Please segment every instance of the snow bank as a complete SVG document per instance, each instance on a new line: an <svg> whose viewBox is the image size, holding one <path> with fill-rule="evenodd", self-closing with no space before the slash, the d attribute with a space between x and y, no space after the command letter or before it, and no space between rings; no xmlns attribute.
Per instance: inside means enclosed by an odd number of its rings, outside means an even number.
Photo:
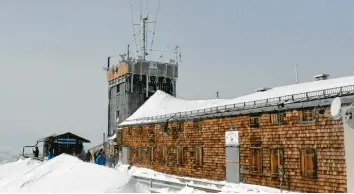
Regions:
<svg viewBox="0 0 354 194"><path fill-rule="evenodd" d="M0 192L51 192L69 192L73 193L80 192L86 192L95 193L128 191L135 192L137 189L135 184L130 182L130 177L128 173L101 166L91 163L84 162L73 156L63 154L43 163L31 159L21 160L0 166Z"/></svg>
<svg viewBox="0 0 354 194"><path fill-rule="evenodd" d="M119 164L114 168L121 172L128 172L130 176L134 175L135 176L158 179L159 180L172 182L177 183L187 183L191 186L197 186L212 189L220 189L224 193L251 193L249 192L256 193L281 193L280 189L263 186L241 183L237 184L229 183L222 181L217 181L204 179L200 179L187 177L183 177L161 173L150 169L137 167L133 166L128 170L129 165ZM198 190L187 186L178 192L181 193L205 193L204 191ZM160 192L167 193L171 191L166 188L162 189L156 190ZM294 193L287 191L282 191L285 193Z"/></svg>
<svg viewBox="0 0 354 194"><path fill-rule="evenodd" d="M329 89L354 85L354 76L348 76L350 77L345 77L325 80L302 83L278 87L273 88L263 92L258 92L243 96L232 99L222 99L200 100L195 101L191 100L185 100L176 98L162 91L156 91L154 95L149 98L140 108L124 121L119 125L124 125L135 124L143 121L138 119L143 119L141 118L160 116L181 112L194 111L213 107L229 105L262 100L297 94L309 92L319 91Z"/></svg>

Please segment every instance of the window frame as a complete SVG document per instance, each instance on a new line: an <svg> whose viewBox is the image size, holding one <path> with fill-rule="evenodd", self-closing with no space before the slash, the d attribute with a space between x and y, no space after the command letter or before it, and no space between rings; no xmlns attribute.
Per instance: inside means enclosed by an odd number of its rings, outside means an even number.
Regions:
<svg viewBox="0 0 354 194"><path fill-rule="evenodd" d="M194 148L194 167L202 167L204 162L203 160L204 156L204 150L202 146L198 146Z"/></svg>
<svg viewBox="0 0 354 194"><path fill-rule="evenodd" d="M116 87L116 94L117 96L120 95L120 84L117 84Z"/></svg>
<svg viewBox="0 0 354 194"><path fill-rule="evenodd" d="M169 159L168 156L168 148L166 147L161 147L162 153L161 151L162 157L162 163L167 166L168 164Z"/></svg>
<svg viewBox="0 0 354 194"><path fill-rule="evenodd" d="M299 122L302 123L311 123L316 122L317 119L316 110L315 108L306 108L298 110L299 113L298 118ZM304 116L310 112L312 112L312 117L311 117L307 115L309 117L306 117ZM307 119L309 118L313 118L311 120Z"/></svg>
<svg viewBox="0 0 354 194"><path fill-rule="evenodd" d="M154 163L154 149L155 151L154 146L152 146L148 148L149 150L149 154L148 161L152 163L153 161Z"/></svg>
<svg viewBox="0 0 354 194"><path fill-rule="evenodd" d="M192 129L195 130L201 130L202 128L202 120L200 119L195 119L191 122L193 122L193 126Z"/></svg>
<svg viewBox="0 0 354 194"><path fill-rule="evenodd" d="M263 172L263 147L258 146L256 147L250 147L251 153L251 173L254 174L262 174ZM256 150L259 151L259 160L261 161L258 161L260 166L259 165L259 170L256 171L255 169L257 168L257 162L255 157L256 155Z"/></svg>
<svg viewBox="0 0 354 194"><path fill-rule="evenodd" d="M284 170L284 148L282 147L270 147L270 166L271 164L270 172L272 176L279 176L279 172L280 166L282 166ZM277 157L276 166L277 168L275 173L275 166L273 158ZM274 156L275 153L279 154L276 156Z"/></svg>
<svg viewBox="0 0 354 194"><path fill-rule="evenodd" d="M249 127L253 128L257 128L260 127L261 117L261 115L250 115L249 118ZM258 122L253 122L256 121Z"/></svg>
<svg viewBox="0 0 354 194"><path fill-rule="evenodd" d="M285 113L281 111L282 112L275 112L269 113L270 124L271 123L273 125L283 125L284 123Z"/></svg>
<svg viewBox="0 0 354 194"><path fill-rule="evenodd" d="M177 146L176 149L176 164L179 165L184 165L184 147L182 146Z"/></svg>
<svg viewBox="0 0 354 194"><path fill-rule="evenodd" d="M314 147L310 147L310 146L308 147L303 147L299 148L300 154L300 171L301 177L309 179L317 180L317 149ZM312 156L311 160L313 161L306 161L308 160L307 156L309 155L308 151L312 152ZM306 164L309 162L311 162L312 169L307 169ZM307 174L308 172L308 171L312 172L311 174ZM305 157L304 155L305 153Z"/></svg>

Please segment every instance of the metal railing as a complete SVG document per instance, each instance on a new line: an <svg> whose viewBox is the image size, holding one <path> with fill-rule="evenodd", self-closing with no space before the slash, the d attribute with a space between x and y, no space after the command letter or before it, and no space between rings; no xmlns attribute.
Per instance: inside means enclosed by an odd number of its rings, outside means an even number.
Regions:
<svg viewBox="0 0 354 194"><path fill-rule="evenodd" d="M144 117L137 119L123 121L120 126L136 124L141 124L153 122L158 122L163 120L178 119L182 119L201 115L222 113L236 111L272 106L282 104L286 104L316 100L331 98L341 96L348 96L354 94L354 85L350 85L348 86L338 87L327 89L308 92L300 93L271 98L267 98L259 100L253 101L248 101L240 103L230 104L221 106L217 106L209 108L199 109L191 111L187 111L168 114L149 117Z"/></svg>

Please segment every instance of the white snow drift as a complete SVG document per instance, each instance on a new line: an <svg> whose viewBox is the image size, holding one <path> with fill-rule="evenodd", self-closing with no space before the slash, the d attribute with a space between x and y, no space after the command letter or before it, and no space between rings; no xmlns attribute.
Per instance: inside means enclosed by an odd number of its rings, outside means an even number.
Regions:
<svg viewBox="0 0 354 194"><path fill-rule="evenodd" d="M83 162L75 157L63 154L49 161L41 162L30 159L22 159L16 162L4 164L0 166L0 192L51 192L68 192L72 193L81 192L97 193L108 192L119 192L123 191L132 192L136 192L134 188L130 188L129 182L135 186L135 183L131 183L129 174L125 172L120 172L116 170L90 163Z"/></svg>

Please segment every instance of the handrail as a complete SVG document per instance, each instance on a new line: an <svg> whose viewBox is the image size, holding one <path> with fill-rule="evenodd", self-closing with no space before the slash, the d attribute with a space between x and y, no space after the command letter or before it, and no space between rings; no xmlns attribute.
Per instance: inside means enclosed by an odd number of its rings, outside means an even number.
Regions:
<svg viewBox="0 0 354 194"><path fill-rule="evenodd" d="M43 142L41 141L37 141L35 145L31 146L23 146L22 155L23 156L25 156L25 148L33 148L37 146L39 142Z"/></svg>
<svg viewBox="0 0 354 194"><path fill-rule="evenodd" d="M142 124L147 121L155 121L166 119L171 117L178 118L184 118L193 116L197 116L203 114L210 114L221 113L230 111L245 110L252 108L258 108L270 106L278 105L282 103L287 104L298 102L301 102L315 100L330 98L341 96L346 96L354 94L354 85L345 86L326 89L308 92L294 94L277 97L271 98L267 98L254 101L249 101L231 104L201 109L180 112L161 115L149 117L144 117L137 119L129 120L125 120L128 122L137 122L142 121L138 124ZM133 124L120 124L119 126L131 125ZM126 121L121 122L123 123Z"/></svg>

